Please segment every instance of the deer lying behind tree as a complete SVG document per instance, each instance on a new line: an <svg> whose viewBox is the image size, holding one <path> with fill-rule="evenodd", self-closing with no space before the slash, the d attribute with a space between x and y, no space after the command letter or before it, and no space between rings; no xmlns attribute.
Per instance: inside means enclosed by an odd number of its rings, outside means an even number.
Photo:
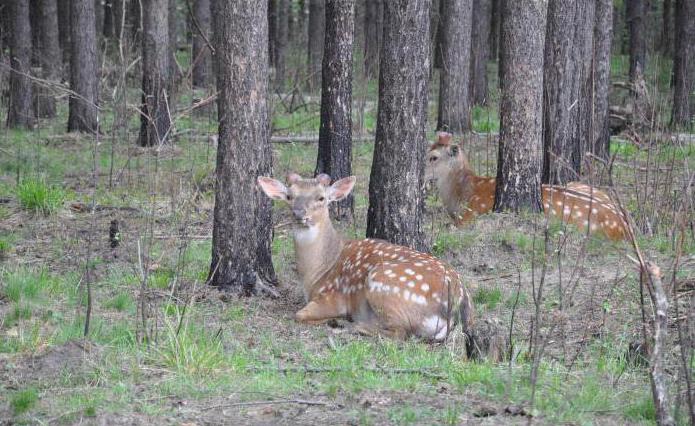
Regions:
<svg viewBox="0 0 695 426"><path fill-rule="evenodd" d="M382 334L399 337L413 335L430 340L444 340L456 323L461 321L464 332L472 329L474 315L471 295L454 269L432 256L376 239L344 240L333 227L329 217L328 203L343 199L351 192L356 180L354 176L341 179L330 185L330 176L322 174L313 179L304 179L295 173L288 176L288 186L270 177L258 177L258 184L270 199L286 201L297 223L294 239L298 271L302 279L307 305L296 313L296 319L302 323L316 324L338 318L346 318L355 322L358 330L367 334Z"/></svg>
<svg viewBox="0 0 695 426"><path fill-rule="evenodd" d="M494 204L496 178L476 176L459 146L451 143L452 134L439 131L437 141L431 146L427 156L426 181L435 181L441 199L447 212L458 227L472 220L478 215L490 212ZM542 201L545 214L560 218L564 222L573 224L585 231L602 233L612 240L627 239L627 224L621 212L606 193L594 187L578 182L571 182L566 186L542 185Z"/></svg>

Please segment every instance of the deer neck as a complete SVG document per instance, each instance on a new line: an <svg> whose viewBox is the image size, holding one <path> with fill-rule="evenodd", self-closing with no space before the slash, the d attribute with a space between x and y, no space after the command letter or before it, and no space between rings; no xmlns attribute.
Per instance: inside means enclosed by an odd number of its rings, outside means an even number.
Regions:
<svg viewBox="0 0 695 426"><path fill-rule="evenodd" d="M446 209L449 214L455 214L459 212L462 204L467 202L473 192L473 181L476 176L472 169L464 158L458 158L447 171L446 177L437 180L437 184L441 199L444 204Z"/></svg>
<svg viewBox="0 0 695 426"><path fill-rule="evenodd" d="M302 281L304 289L304 294L307 299L313 287L323 275L335 265L343 249L344 243L343 239L333 227L329 219L317 222L315 225L295 231L294 238L295 250L297 261L297 269Z"/></svg>

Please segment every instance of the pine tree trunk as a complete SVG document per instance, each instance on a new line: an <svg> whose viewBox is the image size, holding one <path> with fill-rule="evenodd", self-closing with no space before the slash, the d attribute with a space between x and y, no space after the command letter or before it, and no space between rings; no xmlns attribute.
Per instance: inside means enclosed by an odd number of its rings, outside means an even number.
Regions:
<svg viewBox="0 0 695 426"><path fill-rule="evenodd" d="M325 173L336 179L351 176L352 132L351 107L352 103L352 53L354 38L354 0L326 0L326 30L323 61L321 103L321 117L316 174ZM345 199L331 205L332 217L341 220L351 220L353 216L353 198L351 194Z"/></svg>
<svg viewBox="0 0 695 426"><path fill-rule="evenodd" d="M309 89L312 90L321 86L321 71L324 39L325 27L325 0L310 0L309 13L308 36L308 74Z"/></svg>
<svg viewBox="0 0 695 426"><path fill-rule="evenodd" d="M40 64L42 71L42 78L57 84L61 82L62 66L62 55L59 43L59 37L57 5L56 0L39 0L38 21L40 26L39 57ZM51 89L39 88L37 91L37 106L36 110L39 117L50 118L55 117L56 113L56 102Z"/></svg>
<svg viewBox="0 0 695 426"><path fill-rule="evenodd" d="M609 98L611 90L610 71L613 30L613 0L596 0L595 20L594 24L593 57L594 63L593 67L594 83L592 92L594 101L593 139L592 152L598 157L608 161L610 156L609 102Z"/></svg>
<svg viewBox="0 0 695 426"><path fill-rule="evenodd" d="M70 16L70 0L57 0L58 11L57 9L58 17L59 39L64 64L69 64L71 55L70 49L71 47L70 35L71 37Z"/></svg>
<svg viewBox="0 0 695 426"><path fill-rule="evenodd" d="M695 113L695 105L693 104L692 93L695 89L695 5L693 0L676 0L675 44L673 68L674 82L674 97L672 115L672 126L692 129L692 120Z"/></svg>
<svg viewBox="0 0 695 426"><path fill-rule="evenodd" d="M626 17L629 30L629 54L630 62L629 73L630 81L634 82L638 69L641 74L644 75L646 63L646 15L647 9L646 4L646 0L625 0L626 6Z"/></svg>
<svg viewBox="0 0 695 426"><path fill-rule="evenodd" d="M502 26L501 31L502 74L506 80L503 85L500 112L501 125L498 160L495 211L510 211L519 212L522 208L540 212L541 203L542 129L543 105L543 56L548 0L520 0L518 1L504 1Z"/></svg>
<svg viewBox="0 0 695 426"><path fill-rule="evenodd" d="M365 0L366 5L365 16L364 66L364 71L365 75L368 80L378 75L378 69L379 53L381 45L383 30L383 0Z"/></svg>
<svg viewBox="0 0 695 426"><path fill-rule="evenodd" d="M80 97L71 96L69 102L68 131L94 132L98 129L97 116L98 73L97 62L97 49L95 4L94 0L71 0L70 5L71 50L70 73L70 85L72 90L77 93Z"/></svg>
<svg viewBox="0 0 695 426"><path fill-rule="evenodd" d="M472 104L479 105L487 104L487 62L490 56L490 48L489 44L490 40L491 24L491 0L473 0L472 34L471 39L471 62L469 94Z"/></svg>
<svg viewBox="0 0 695 426"><path fill-rule="evenodd" d="M274 67L276 62L276 50L277 26L278 4L280 0L268 0L268 10L267 14L268 18L268 37L269 61L270 65Z"/></svg>
<svg viewBox="0 0 695 426"><path fill-rule="evenodd" d="M497 62L499 55L499 40L501 16L501 2L504 0L490 0L491 4L490 31L489 39L490 53L490 59Z"/></svg>
<svg viewBox="0 0 695 426"><path fill-rule="evenodd" d="M209 42L211 39L211 9L210 0L196 0L194 7L194 13L197 26L194 24L192 28L193 39L192 40L192 55L194 62L192 73L192 83L194 87L206 87L210 85L212 79L211 58L211 52L204 38L200 35L199 31L203 32Z"/></svg>
<svg viewBox="0 0 695 426"><path fill-rule="evenodd" d="M440 25L442 32L442 67L440 73L439 107L437 129L456 133L470 131L469 80L471 65L472 0L445 0L446 4Z"/></svg>
<svg viewBox="0 0 695 426"><path fill-rule="evenodd" d="M591 93L593 45L594 13L593 2L576 2L572 0L556 0L549 3L547 15L547 27L545 43L544 78L544 117L543 136L544 144L543 183L564 184L579 179L583 154L593 138L591 127L593 110Z"/></svg>
<svg viewBox="0 0 695 426"><path fill-rule="evenodd" d="M143 0L143 31L142 50L143 64L141 129L138 142L140 146L157 146L167 141L171 125L169 112L172 108L169 104L168 90L170 62L170 51L168 17L169 10L168 6L169 0Z"/></svg>
<svg viewBox="0 0 695 426"><path fill-rule="evenodd" d="M430 35L434 36L431 53L432 57L432 64L435 69L441 69L442 67L445 31L443 23L446 5L449 0L433 0L430 13L431 16L430 25L437 25L434 29L430 28Z"/></svg>
<svg viewBox="0 0 695 426"><path fill-rule="evenodd" d="M169 0L168 5L167 23L168 27L169 71L169 91L171 92L176 88L179 74L178 65L176 59L176 55L178 48L178 16L176 4L176 0Z"/></svg>
<svg viewBox="0 0 695 426"><path fill-rule="evenodd" d="M427 147L425 132L426 128L430 49L429 26L429 0L393 0L384 2L384 37L380 60L379 99L374 154L370 178L367 226L367 236L382 239L421 250L427 250L425 236L422 229L424 202L424 160Z"/></svg>
<svg viewBox="0 0 695 426"><path fill-rule="evenodd" d="M672 0L663 0L662 17L662 24L660 40L660 50L663 55L669 57L673 54L673 36L672 29L673 21Z"/></svg>
<svg viewBox="0 0 695 426"><path fill-rule="evenodd" d="M271 174L272 166L267 98L268 94L267 3L253 0L221 0L213 2L214 39L218 95L219 131L219 142L217 154L217 179L214 215L212 261L209 279L212 285L234 289L247 293L253 292L258 278L274 284L276 280L271 258L272 223L271 216L271 201L256 188L256 177Z"/></svg>
<svg viewBox="0 0 695 426"><path fill-rule="evenodd" d="M14 128L32 128L35 123L34 111L32 101L32 82L27 76L31 74L32 40L29 5L29 0L15 0L10 3L11 32L10 39L10 65L12 70L10 74L10 99L7 118L7 127Z"/></svg>
<svg viewBox="0 0 695 426"><path fill-rule="evenodd" d="M275 69L275 87L280 90L284 89L286 76L286 61L289 37L289 12L290 4L289 0L278 0L277 29L276 47L275 50L276 54Z"/></svg>

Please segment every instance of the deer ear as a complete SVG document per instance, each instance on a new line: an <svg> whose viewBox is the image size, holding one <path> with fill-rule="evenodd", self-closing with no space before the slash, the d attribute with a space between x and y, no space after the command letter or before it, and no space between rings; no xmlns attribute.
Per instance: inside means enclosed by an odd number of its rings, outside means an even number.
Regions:
<svg viewBox="0 0 695 426"><path fill-rule="evenodd" d="M286 186L279 181L268 177L260 176L257 180L258 184L266 195L270 198L276 200L287 200L288 190Z"/></svg>
<svg viewBox="0 0 695 426"><path fill-rule="evenodd" d="M449 145L451 142L452 138L452 134L448 132L441 131L437 133L438 141L436 142L440 145Z"/></svg>
<svg viewBox="0 0 695 426"><path fill-rule="evenodd" d="M338 201L344 199L352 190L355 184L356 180L356 176L351 176L339 180L334 183L328 188L327 195L330 201Z"/></svg>
<svg viewBox="0 0 695 426"><path fill-rule="evenodd" d="M449 148L449 155L452 157L456 157L458 154L460 149L458 145L451 145Z"/></svg>
<svg viewBox="0 0 695 426"><path fill-rule="evenodd" d="M322 185L325 186L329 186L331 181L331 177L328 175L324 173L322 173L317 176L316 177L317 181Z"/></svg>

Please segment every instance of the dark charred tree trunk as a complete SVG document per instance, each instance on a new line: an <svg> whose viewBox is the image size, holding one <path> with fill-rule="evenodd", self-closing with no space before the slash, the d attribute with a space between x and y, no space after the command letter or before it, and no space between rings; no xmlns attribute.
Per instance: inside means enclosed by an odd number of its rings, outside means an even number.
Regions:
<svg viewBox="0 0 695 426"><path fill-rule="evenodd" d="M97 43L99 42L99 38L103 33L104 13L103 0L94 0L95 24L95 28L97 39Z"/></svg>
<svg viewBox="0 0 695 426"><path fill-rule="evenodd" d="M125 30L123 26L125 15L124 17L124 12L127 12L127 0L111 0L112 7L113 27L114 37L120 40L122 36L121 31L126 35Z"/></svg>
<svg viewBox="0 0 695 426"><path fill-rule="evenodd" d="M168 27L169 71L169 91L172 92L176 87L179 74L179 68L176 59L176 55L178 48L178 15L177 11L176 0L169 0L168 5L168 10L167 23Z"/></svg>
<svg viewBox="0 0 695 426"><path fill-rule="evenodd" d="M541 204L542 129L543 105L543 55L548 1L503 1L503 18L501 32L502 73L506 80L503 85L500 112L501 122L495 202L495 211L510 211L519 212L522 208L540 212Z"/></svg>
<svg viewBox="0 0 695 426"><path fill-rule="evenodd" d="M479 105L483 105L487 103L487 62L490 56L489 41L490 43L491 15L491 0L473 0L471 47L471 57L470 80L469 93L472 104Z"/></svg>
<svg viewBox="0 0 695 426"><path fill-rule="evenodd" d="M281 0L268 0L268 12L267 10L268 27L269 41L268 39L269 58L269 62L271 66L275 66L276 58L276 52L277 24L277 16L278 2Z"/></svg>
<svg viewBox="0 0 695 426"><path fill-rule="evenodd" d="M60 82L62 70L62 56L59 41L59 36L57 6L56 0L39 0L38 5L38 20L40 27L39 53L38 57L42 72L42 78L57 84ZM51 118L56 115L56 102L51 90L46 88L38 88L36 100L36 114L40 117Z"/></svg>
<svg viewBox="0 0 695 426"><path fill-rule="evenodd" d="M687 127L692 126L691 121L695 112L695 107L693 103L692 94L695 89L695 3L691 0L676 0L676 27L673 71L674 79L674 98L672 116L672 125L678 127Z"/></svg>
<svg viewBox="0 0 695 426"><path fill-rule="evenodd" d="M71 50L70 73L70 85L72 90L80 96L70 96L69 103L68 131L96 132L98 128L97 115L98 86L97 49L95 4L94 0L71 0L70 5Z"/></svg>
<svg viewBox="0 0 695 426"><path fill-rule="evenodd" d="M660 50L663 55L669 57L673 54L673 15L672 0L663 0L662 17L662 21L660 41Z"/></svg>
<svg viewBox="0 0 695 426"><path fill-rule="evenodd" d="M626 6L626 18L629 29L629 56L630 60L629 73L630 81L634 83L637 71L644 75L646 63L646 21L647 11L646 0L625 0Z"/></svg>
<svg viewBox="0 0 695 426"><path fill-rule="evenodd" d="M593 50L593 84L592 91L594 107L593 112L593 136L592 153L608 162L610 154L609 105L609 97L611 89L610 72L613 30L612 26L613 18L613 0L596 0L595 4L596 8L595 12Z"/></svg>
<svg viewBox="0 0 695 426"><path fill-rule="evenodd" d="M498 60L499 52L499 40L501 16L501 4L502 0L490 0L491 5L490 6L491 10L490 25L489 44L490 48L490 59L494 61Z"/></svg>
<svg viewBox="0 0 695 426"><path fill-rule="evenodd" d="M113 0L104 0L103 27L103 36L106 38L113 38L115 33L114 28L114 13L115 13Z"/></svg>
<svg viewBox="0 0 695 426"><path fill-rule="evenodd" d="M32 103L32 82L28 76L31 75L32 37L29 6L29 0L16 0L9 2L11 22L10 55L10 65L12 69L10 76L10 99L7 118L7 126L11 128L32 128L35 123L34 109Z"/></svg>
<svg viewBox="0 0 695 426"><path fill-rule="evenodd" d="M440 74L439 108L437 129L458 133L470 130L470 113L469 80L471 65L472 0L446 0L446 5L440 23L442 38L442 66Z"/></svg>
<svg viewBox="0 0 695 426"><path fill-rule="evenodd" d="M192 83L194 87L206 87L210 84L212 79L211 58L211 53L208 45L204 38L211 41L211 9L210 0L196 0L194 7L194 16L196 23L192 27L192 54L194 61L192 73ZM205 36L205 38L198 32L202 31Z"/></svg>
<svg viewBox="0 0 695 426"><path fill-rule="evenodd" d="M150 0L131 0L129 2L128 20L130 28L132 44L134 49L141 45L143 33L142 23L143 9L144 2L148 1ZM142 1L143 5L141 5L141 1Z"/></svg>
<svg viewBox="0 0 695 426"><path fill-rule="evenodd" d="M141 125L138 144L142 146L157 146L167 141L171 125L169 112L170 108L169 101L169 84L170 51L168 17L169 10L168 6L169 0L143 0L143 37L142 46L143 68L141 118Z"/></svg>
<svg viewBox="0 0 695 426"><path fill-rule="evenodd" d="M308 35L308 74L309 89L312 90L321 86L321 70L325 28L325 0L310 0L309 14Z"/></svg>
<svg viewBox="0 0 695 426"><path fill-rule="evenodd" d="M218 95L219 137L217 156L217 179L214 215L212 260L209 277L212 285L250 293L256 289L257 278L270 284L276 282L271 256L272 225L271 214L271 202L256 186L256 177L271 174L272 166L267 98L268 94L267 3L253 0L221 0L213 2L213 24Z"/></svg>
<svg viewBox="0 0 695 426"><path fill-rule="evenodd" d="M425 133L427 116L430 49L429 26L429 0L391 0L384 3L384 37L380 60L379 99L374 154L370 178L367 226L367 236L382 239L421 250L427 249L422 227L424 204L424 161L427 145Z"/></svg>
<svg viewBox="0 0 695 426"><path fill-rule="evenodd" d="M576 2L572 0L557 0L549 2L545 46L544 75L544 113L543 138L544 142L543 183L564 184L579 179L583 154L593 138L591 131L592 110L591 93L593 45L594 13L593 2Z"/></svg>
<svg viewBox="0 0 695 426"><path fill-rule="evenodd" d="M430 25L436 25L435 29L430 29L430 34L435 36L434 37L431 54L433 56L431 60L434 68L439 70L442 66L444 44L444 31L443 24L445 11L448 0L433 0L433 4L431 6L431 17Z"/></svg>
<svg viewBox="0 0 695 426"><path fill-rule="evenodd" d="M321 119L316 174L325 173L336 179L352 175L351 161L352 129L351 111L352 99L352 53L354 37L354 0L326 0L326 27L323 62L321 102ZM345 199L331 205L332 216L339 220L351 220L353 216L353 198L351 194Z"/></svg>
<svg viewBox="0 0 695 426"><path fill-rule="evenodd" d="M32 43L31 49L32 55L32 67L39 67L40 65L39 58L41 31L39 20L39 7L38 0L29 0L29 9L30 23Z"/></svg>
<svg viewBox="0 0 695 426"><path fill-rule="evenodd" d="M383 0L366 0L364 31L365 31L364 50L364 72L367 79L370 79L378 75L378 68L379 54L383 32Z"/></svg>
<svg viewBox="0 0 695 426"><path fill-rule="evenodd" d="M71 32L70 21L70 0L57 0L58 10L57 9L58 16L59 40L63 56L63 63L68 64L70 61L70 50L71 46L70 39Z"/></svg>
<svg viewBox="0 0 695 426"><path fill-rule="evenodd" d="M290 0L278 0L277 19L277 32L275 52L276 53L275 64L275 85L276 89L281 90L284 88L286 75L286 61L289 42L289 18Z"/></svg>

